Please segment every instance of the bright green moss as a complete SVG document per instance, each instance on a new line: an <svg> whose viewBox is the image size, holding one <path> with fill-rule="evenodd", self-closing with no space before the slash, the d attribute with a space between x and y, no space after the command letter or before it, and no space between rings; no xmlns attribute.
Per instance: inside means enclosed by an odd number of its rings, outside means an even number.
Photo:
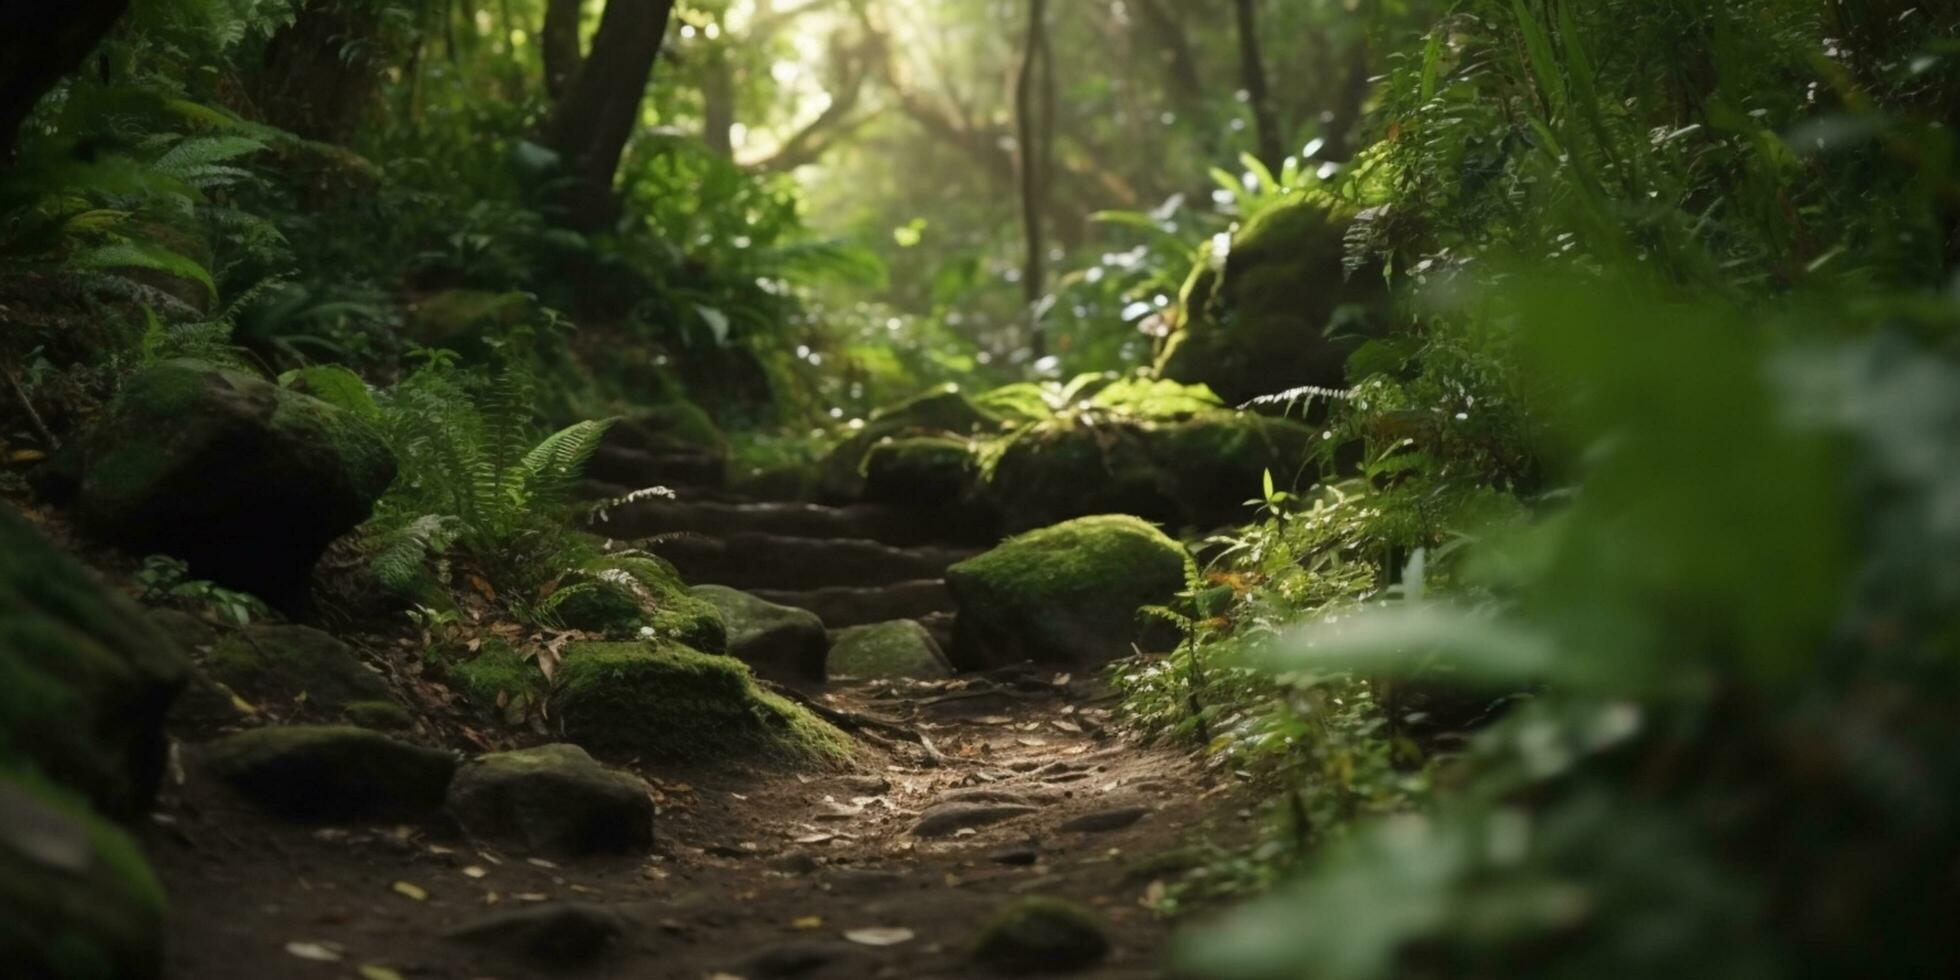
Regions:
<svg viewBox="0 0 1960 980"><path fill-rule="evenodd" d="M978 467L973 445L964 439L945 436L922 436L887 440L870 448L864 462L866 481L864 497L871 501L913 505L950 502L965 496L975 484Z"/></svg>
<svg viewBox="0 0 1960 980"><path fill-rule="evenodd" d="M460 693L479 711L513 722L521 722L546 695L545 678L538 666L508 644L493 640L486 642L475 658L453 664L448 669L450 685Z"/></svg>
<svg viewBox="0 0 1960 980"><path fill-rule="evenodd" d="M1144 437L1147 423L1091 425L1075 420L1057 419L1030 427L1012 436L993 455L993 463L986 473L986 486L1011 530L1024 530L1090 514L1125 513L1168 523L1178 523L1181 514L1170 478L1156 466Z"/></svg>
<svg viewBox="0 0 1960 980"><path fill-rule="evenodd" d="M839 632L830 649L828 666L830 674L863 679L902 678L933 679L951 676L951 667L939 645L925 627L913 620L899 620L850 628Z"/></svg>
<svg viewBox="0 0 1960 980"><path fill-rule="evenodd" d="M1190 560L1181 547L1150 524L1127 515L1104 515L1078 519L1013 538L991 551L949 568L947 582L960 608L952 660L962 668L975 669L1025 660L1092 666L1123 656L1147 633L1137 613L1141 607L1167 604L1186 586Z"/></svg>
<svg viewBox="0 0 1960 980"><path fill-rule="evenodd" d="M570 739L594 752L680 763L696 763L727 759L754 759L784 762L840 761L851 754L847 737L798 706L760 690L746 667L731 658L709 655L672 643L596 643L570 645L559 670L554 707Z"/></svg>

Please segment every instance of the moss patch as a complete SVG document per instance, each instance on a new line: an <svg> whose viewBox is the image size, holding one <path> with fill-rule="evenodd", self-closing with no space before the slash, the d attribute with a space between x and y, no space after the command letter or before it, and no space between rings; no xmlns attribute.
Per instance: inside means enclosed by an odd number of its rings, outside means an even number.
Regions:
<svg viewBox="0 0 1960 980"><path fill-rule="evenodd" d="M123 830L96 817L76 798L27 772L0 772L0 952L13 975L64 980L116 980L159 976L164 944L165 898L161 887L134 842Z"/></svg>
<svg viewBox="0 0 1960 980"><path fill-rule="evenodd" d="M912 678L934 679L952 676L951 665L937 642L924 626L913 620L899 620L839 630L831 647L828 665L831 674L863 679Z"/></svg>
<svg viewBox="0 0 1960 980"><path fill-rule="evenodd" d="M874 414L862 428L834 448L826 457L821 467L820 490L833 498L856 499L863 494L866 458L871 448L888 439L911 435L930 434L973 436L996 432L1003 426L1003 418L980 408L953 384L933 389Z"/></svg>
<svg viewBox="0 0 1960 980"><path fill-rule="evenodd" d="M959 606L952 661L964 669L978 669L1026 660L1092 666L1129 654L1132 644L1152 637L1136 610L1144 606L1169 604L1187 582L1189 559L1181 547L1152 525L1128 515L1106 515L1082 518L1012 538L995 549L949 568L947 582Z"/></svg>
<svg viewBox="0 0 1960 980"><path fill-rule="evenodd" d="M478 710L514 723L522 721L545 696L545 680L540 669L507 643L487 641L474 659L453 664L449 668L449 683Z"/></svg>
<svg viewBox="0 0 1960 980"><path fill-rule="evenodd" d="M559 669L554 708L570 739L595 753L677 763L700 763L726 759L749 759L790 763L836 761L850 756L851 744L843 734L800 707L759 689L747 667L730 658L705 654L674 643L597 643L571 645Z"/></svg>
<svg viewBox="0 0 1960 980"><path fill-rule="evenodd" d="M1209 255L1200 261L1183 291L1178 328L1157 364L1161 376L1183 382L1208 383L1231 404L1301 385L1340 386L1343 382L1345 361L1355 344L1328 339L1327 326L1350 311L1360 312L1362 321L1386 299L1379 275L1364 270L1350 277L1343 268L1344 235L1351 216L1314 201L1302 200L1263 211L1236 234L1222 271L1214 269Z"/></svg>
<svg viewBox="0 0 1960 980"><path fill-rule="evenodd" d="M1111 948L1100 920L1086 908L1064 900L1030 896L1002 909L983 927L973 943L972 957L983 965L1008 974L1069 972L1093 966L1107 956Z"/></svg>

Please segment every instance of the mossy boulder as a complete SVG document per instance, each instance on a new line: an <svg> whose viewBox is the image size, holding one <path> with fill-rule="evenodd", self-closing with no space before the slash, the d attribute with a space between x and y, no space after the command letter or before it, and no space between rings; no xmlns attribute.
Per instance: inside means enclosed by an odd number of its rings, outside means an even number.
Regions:
<svg viewBox="0 0 1960 980"><path fill-rule="evenodd" d="M655 812L648 785L634 775L605 767L576 745L557 744L483 756L460 768L450 786L447 809L466 833L476 838L520 846L531 851L572 857L645 851L653 844Z"/></svg>
<svg viewBox="0 0 1960 980"><path fill-rule="evenodd" d="M1349 277L1344 266L1344 237L1352 217L1316 201L1302 200L1264 210L1237 232L1222 263L1213 254L1202 257L1182 290L1175 329L1156 366L1161 376L1175 381L1208 384L1232 404L1304 385L1339 387L1345 382L1344 364L1383 307L1387 295L1378 274L1364 270Z"/></svg>
<svg viewBox="0 0 1960 980"><path fill-rule="evenodd" d="M163 724L170 704L189 676L189 666L178 646L127 599L100 586L80 564L53 546L10 508L0 505L0 765L36 769L79 793L103 813L122 819L146 812L162 774L166 752Z"/></svg>
<svg viewBox="0 0 1960 980"><path fill-rule="evenodd" d="M691 401L676 399L638 412L615 423L606 433L605 444L651 453L696 453L726 457L730 450L729 442L706 410Z"/></svg>
<svg viewBox="0 0 1960 980"><path fill-rule="evenodd" d="M396 462L373 424L357 415L245 373L199 361L179 359L154 366L132 378L84 443L78 499L79 515L90 532L130 552L170 554L189 562L193 575L256 594L289 610L304 601L312 568L328 543L363 522L396 474Z"/></svg>
<svg viewBox="0 0 1960 980"><path fill-rule="evenodd" d="M1047 897L1030 897L1019 900L999 911L985 924L973 942L971 957L987 969L1009 974L1058 973L1074 972L1094 966L1108 956L1111 946L1101 922L1093 912L1072 902Z"/></svg>
<svg viewBox="0 0 1960 980"><path fill-rule="evenodd" d="M291 819L315 822L346 822L425 818L441 808L457 762L449 753L408 743L368 729L351 726L286 726L261 728L229 736L204 746L204 761L209 770L265 810Z"/></svg>
<svg viewBox="0 0 1960 980"><path fill-rule="evenodd" d="M1138 615L1140 607L1169 604L1186 585L1189 559L1183 549L1154 526L1124 514L1081 518L1013 538L991 551L951 567L946 580L959 608L951 654L954 664L963 669L982 669L1026 661L1093 667L1129 654L1133 644L1159 642L1163 631Z"/></svg>
<svg viewBox="0 0 1960 980"><path fill-rule="evenodd" d="M861 679L937 679L952 676L952 665L926 626L914 620L898 620L840 630L835 636L829 654L830 674Z"/></svg>
<svg viewBox="0 0 1960 980"><path fill-rule="evenodd" d="M1298 483L1310 459L1316 432L1301 423L1243 412L1205 413L1184 421L1153 426L1144 437L1160 472L1165 474L1179 508L1176 526L1203 529L1242 524L1252 519L1247 503L1261 497L1264 473L1271 472L1280 488L1292 488Z"/></svg>
<svg viewBox="0 0 1960 980"><path fill-rule="evenodd" d="M1009 531L1044 527L1073 518L1097 514L1128 514L1167 524L1179 524L1182 514L1173 479L1157 465L1147 433L1147 422L1091 423L1077 418L1060 418L1034 425L1008 437L987 475L988 492Z"/></svg>
<svg viewBox="0 0 1960 980"><path fill-rule="evenodd" d="M0 957L9 976L47 980L145 980L161 976L165 938L165 895L130 835L92 813L83 802L29 773L0 773Z"/></svg>
<svg viewBox="0 0 1960 980"><path fill-rule="evenodd" d="M1207 529L1244 522L1250 515L1246 503L1258 497L1267 470L1287 486L1308 458L1313 432L1293 421L1217 409L1174 420L1055 418L1006 437L986 474L986 493L1010 530L1024 530L1092 514L1124 513L1176 528Z"/></svg>
<svg viewBox="0 0 1960 980"><path fill-rule="evenodd" d="M644 630L652 630L657 638L674 640L708 652L720 653L728 650L728 629L717 606L691 594L676 568L664 559L645 554L596 558L585 571L572 577L548 601L546 611L563 626L616 639L638 638ZM604 546L595 539L595 548Z"/></svg>
<svg viewBox="0 0 1960 980"><path fill-rule="evenodd" d="M759 688L747 667L730 657L709 655L672 643L585 643L568 645L558 671L552 709L570 740L604 758L639 758L649 762L699 764L730 760L803 763L845 759L851 751L847 737L803 708Z"/></svg>
<svg viewBox="0 0 1960 980"><path fill-rule="evenodd" d="M865 486L862 498L869 502L908 506L933 506L958 502L970 496L978 482L978 460L972 444L968 440L947 436L922 436L886 440L871 447L864 460Z"/></svg>
<svg viewBox="0 0 1960 980"><path fill-rule="evenodd" d="M861 497L865 488L865 461L871 448L889 439L915 435L946 435L966 437L999 432L1004 422L1002 417L981 409L956 386L948 383L873 414L864 425L834 448L821 463L820 490L826 497L854 501Z"/></svg>
<svg viewBox="0 0 1960 980"><path fill-rule="evenodd" d="M827 678L828 636L821 618L807 610L774 604L742 591L715 584L691 588L691 595L716 607L727 630L727 653L750 667L757 675L779 682L797 684L822 684Z"/></svg>
<svg viewBox="0 0 1960 980"><path fill-rule="evenodd" d="M259 624L220 631L208 651L196 656L207 677L260 710L270 710L282 718L311 718L336 721L361 719L369 727L406 728L413 720L383 679L363 665L358 654L346 644L320 630L294 625Z"/></svg>

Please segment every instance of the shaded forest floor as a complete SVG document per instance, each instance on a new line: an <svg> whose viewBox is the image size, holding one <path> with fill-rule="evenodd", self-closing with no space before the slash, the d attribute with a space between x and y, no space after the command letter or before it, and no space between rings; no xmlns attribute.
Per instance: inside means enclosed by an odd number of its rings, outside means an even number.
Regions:
<svg viewBox="0 0 1960 980"><path fill-rule="evenodd" d="M589 975L604 977L952 977L993 975L967 957L976 929L1001 907L1031 894L1075 900L1101 915L1113 950L1094 977L1160 976L1168 926L1146 906L1168 879L1202 864L1195 842L1236 840L1249 832L1251 822L1229 790L1182 753L1136 746L1104 727L1111 698L1095 681L1048 672L1010 671L946 681L835 684L821 703L909 727L927 736L935 751L901 743L866 747L849 771L646 771L661 800L655 850L649 857L547 862L422 828L313 829L270 820L198 775L194 748L184 762L190 778L167 791L148 848L173 899L171 976L190 978L339 977L376 964L408 977L459 978L539 976L591 959ZM560 908L562 902L601 907L619 935L562 923L532 933L523 917L471 942L446 936L501 913Z"/></svg>

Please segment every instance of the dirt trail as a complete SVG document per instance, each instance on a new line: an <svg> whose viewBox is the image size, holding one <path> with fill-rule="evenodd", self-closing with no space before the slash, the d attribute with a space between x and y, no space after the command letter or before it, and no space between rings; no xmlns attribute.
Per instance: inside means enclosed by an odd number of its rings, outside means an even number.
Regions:
<svg viewBox="0 0 1960 980"><path fill-rule="evenodd" d="M170 977L180 980L293 977L513 978L562 974L624 978L910 978L994 976L967 956L975 932L995 911L1024 896L1064 897L1096 911L1108 932L1110 956L1080 976L1118 978L1161 976L1169 928L1145 904L1158 884L1191 867L1183 848L1194 839L1235 840L1246 830L1237 802L1182 752L1140 747L1111 729L1113 698L1095 677L1030 666L940 681L835 682L806 696L821 709L863 721L859 762L835 771L632 769L654 785L659 809L651 856L556 863L482 846L442 827L305 828L266 819L198 773L196 748L186 751L187 780L168 790L148 845L172 898ZM685 505L655 500L616 517L612 533L623 538L685 531L671 555L693 580L738 585L820 612L832 628L907 616L946 636L954 612L937 575L976 543L931 514L732 501L699 487ZM596 932L576 921L534 941L509 924L491 926L492 937L531 953L444 937L489 915L563 908L565 902L603 909Z"/></svg>

